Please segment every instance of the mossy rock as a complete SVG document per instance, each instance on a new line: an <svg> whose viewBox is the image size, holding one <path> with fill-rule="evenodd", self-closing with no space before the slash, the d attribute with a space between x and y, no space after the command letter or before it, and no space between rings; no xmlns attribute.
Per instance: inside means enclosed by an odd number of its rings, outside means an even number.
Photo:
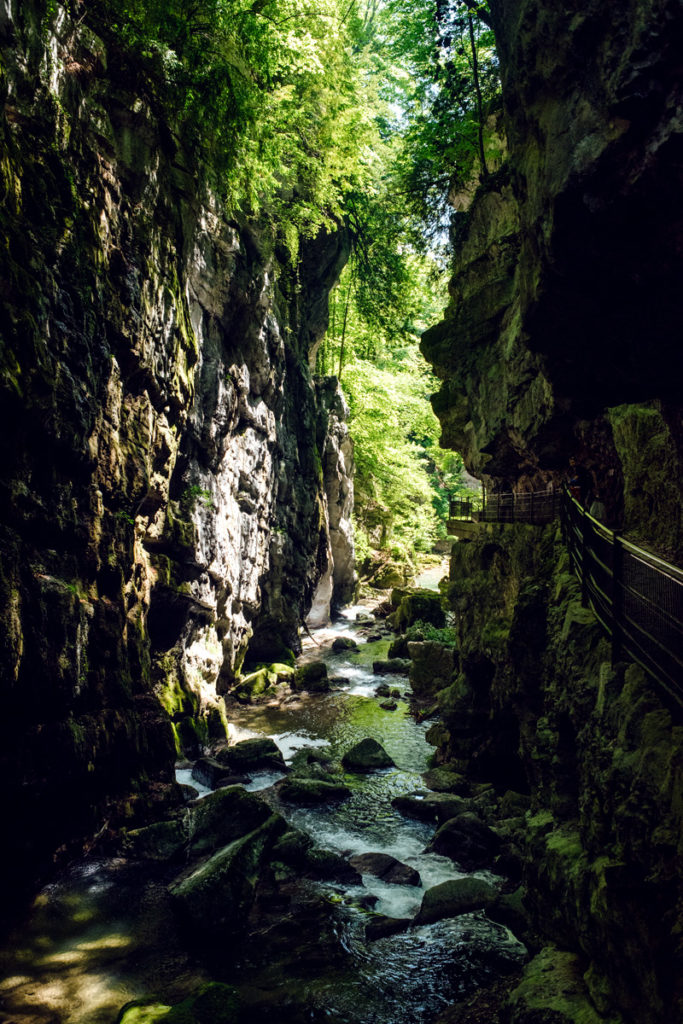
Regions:
<svg viewBox="0 0 683 1024"><path fill-rule="evenodd" d="M425 892L419 912L415 920L416 924L428 924L448 917L452 917L478 910L484 909L493 904L497 896L497 889L487 881L471 877L446 881L430 888Z"/></svg>
<svg viewBox="0 0 683 1024"><path fill-rule="evenodd" d="M235 989L222 983L213 982L203 986L199 991L178 1004L172 1005L153 1000L138 1000L124 1005L117 1018L117 1024L236 1024L240 1020L241 1006Z"/></svg>
<svg viewBox="0 0 683 1024"><path fill-rule="evenodd" d="M180 854L187 844L189 835L187 825L183 822L179 820L157 822L139 829L131 830L124 835L124 846L127 854L134 858L158 861L167 861Z"/></svg>
<svg viewBox="0 0 683 1024"><path fill-rule="evenodd" d="M200 866L180 876L168 889L181 917L196 940L204 942L213 936L231 937L239 934L245 926L254 896L255 887L268 866L270 850L275 842L287 829L286 821L278 814L273 814L258 828L220 850Z"/></svg>
<svg viewBox="0 0 683 1024"><path fill-rule="evenodd" d="M290 777L282 785L279 791L280 798L288 803L307 804L316 804L337 801L346 799L352 795L351 788L331 778L319 779L295 777Z"/></svg>
<svg viewBox="0 0 683 1024"><path fill-rule="evenodd" d="M439 853L456 861L464 870L469 871L491 866L500 846L499 837L476 814L465 812L443 823L427 846L427 852Z"/></svg>
<svg viewBox="0 0 683 1024"><path fill-rule="evenodd" d="M330 688L326 664L321 661L315 661L299 666L296 670L293 681L293 688L298 691L306 691L310 693L321 693L328 692Z"/></svg>
<svg viewBox="0 0 683 1024"><path fill-rule="evenodd" d="M262 825L270 816L272 812L268 805L255 794L248 792L241 786L230 786L210 794L189 809L190 850L193 855L205 854L221 847L247 834Z"/></svg>
<svg viewBox="0 0 683 1024"><path fill-rule="evenodd" d="M392 806L402 814L417 820L428 822L436 822L440 824L452 819L469 808L470 804L468 800L461 796L448 793L441 793L427 792L402 795L392 800Z"/></svg>
<svg viewBox="0 0 683 1024"><path fill-rule="evenodd" d="M364 773L386 768L395 767L395 763L380 744L372 738L368 737L361 741L344 754L342 758L342 765L348 771L358 773Z"/></svg>
<svg viewBox="0 0 683 1024"><path fill-rule="evenodd" d="M429 789L435 792L456 794L462 796L468 795L470 790L469 784L464 774L454 769L444 765L435 767L424 773L422 777L425 784Z"/></svg>
<svg viewBox="0 0 683 1024"><path fill-rule="evenodd" d="M237 699L249 701L268 693L281 683L292 681L295 673L294 668L284 663L277 662L259 666L251 672L243 676L232 692Z"/></svg>
<svg viewBox="0 0 683 1024"><path fill-rule="evenodd" d="M441 602L440 596L430 591L413 591L402 598L395 614L395 625L402 632L415 623L421 621L428 623L438 628L443 628L446 622L445 615Z"/></svg>
<svg viewBox="0 0 683 1024"><path fill-rule="evenodd" d="M255 737L218 750L215 756L218 762L236 772L251 772L272 769L286 771L286 766L282 753L273 740L268 737Z"/></svg>

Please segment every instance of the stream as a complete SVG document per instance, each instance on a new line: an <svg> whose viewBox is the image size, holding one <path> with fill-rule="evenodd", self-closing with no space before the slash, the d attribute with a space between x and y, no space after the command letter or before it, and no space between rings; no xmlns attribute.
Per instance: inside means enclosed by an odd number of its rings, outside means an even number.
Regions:
<svg viewBox="0 0 683 1024"><path fill-rule="evenodd" d="M393 797L425 789L421 776L427 768L431 750L424 737L430 723L418 723L409 713L407 676L373 674L372 661L386 658L391 637L366 639L377 635L365 609L352 607L334 624L306 640L301 661L324 659L334 680L332 692L320 695L294 695L279 705L234 705L229 709L231 742L257 736L272 736L288 763L301 748L324 748L334 761L368 735L381 742L397 767L344 778L353 793L345 802L304 807L280 802L276 784L283 774L255 774L246 788L258 791L295 826L307 832L317 845L347 857L366 852L387 853L420 872L421 886L388 884L372 875L363 875L363 885L311 882L334 908L336 936L345 956L344 966L319 964L291 982L296 996L287 989L287 979L264 958L231 953L221 979L238 985L260 1020L266 1006L277 1020L279 1007L292 998L311 1009L310 1016L294 1018L343 1024L432 1024L447 1005L519 963L526 951L507 929L479 912L416 927L370 942L364 938L369 909L392 918L414 917L427 887L463 876L449 858L423 852L435 827L400 815L391 805ZM115 858L83 862L39 894L29 916L0 951L0 1019L19 1024L114 1024L118 1009L129 1000L161 993L171 1003L211 976L187 951L164 890L165 880L146 865ZM383 710L375 691L381 682L402 693L395 710ZM357 640L358 651L332 652L332 642L341 635ZM178 770L178 780L207 793L186 770ZM497 881L489 872L476 872L477 877ZM356 622L359 611L367 621Z"/></svg>

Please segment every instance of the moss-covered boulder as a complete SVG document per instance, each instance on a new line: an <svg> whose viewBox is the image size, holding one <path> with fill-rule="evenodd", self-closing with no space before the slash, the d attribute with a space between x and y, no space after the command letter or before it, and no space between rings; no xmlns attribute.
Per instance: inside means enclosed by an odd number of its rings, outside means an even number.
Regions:
<svg viewBox="0 0 683 1024"><path fill-rule="evenodd" d="M525 966L521 982L509 996L509 1019L512 1024L601 1024L619 1024L621 1018L608 1012L604 1014L598 1013L590 999L589 992L584 979L585 962L574 953L547 946Z"/></svg>
<svg viewBox="0 0 683 1024"><path fill-rule="evenodd" d="M476 870L491 865L500 845L500 841L496 833L475 814L471 812L465 812L445 822L439 828L427 847L427 851L442 854L457 862L465 870Z"/></svg>
<svg viewBox="0 0 683 1024"><path fill-rule="evenodd" d="M292 682L293 688L298 691L306 691L310 693L324 693L329 691L330 687L326 663L320 661L314 661L302 665L297 668Z"/></svg>
<svg viewBox="0 0 683 1024"><path fill-rule="evenodd" d="M415 886L421 885L420 875L416 870L389 855L384 853L370 852L349 857L349 862L358 872L375 876L387 883L392 884Z"/></svg>
<svg viewBox="0 0 683 1024"><path fill-rule="evenodd" d="M289 777L279 789L280 798L288 803L307 804L316 804L344 800L351 796L351 788L331 777L321 779L297 777Z"/></svg>
<svg viewBox="0 0 683 1024"><path fill-rule="evenodd" d="M217 790L189 808L189 846L191 854L195 856L213 851L251 832L264 823L272 813L267 804L255 794L248 792L241 786L233 786Z"/></svg>
<svg viewBox="0 0 683 1024"><path fill-rule="evenodd" d="M246 774L235 771L211 757L199 757L192 766L192 778L211 789L248 782L249 778Z"/></svg>
<svg viewBox="0 0 683 1024"><path fill-rule="evenodd" d="M435 792L450 793L465 796L470 793L470 786L464 774L453 767L445 765L435 767L424 773L422 777L425 784L429 789Z"/></svg>
<svg viewBox="0 0 683 1024"><path fill-rule="evenodd" d="M363 773L386 768L395 767L395 763L380 744L372 738L368 738L362 740L343 755L342 764L347 771L357 773Z"/></svg>
<svg viewBox="0 0 683 1024"><path fill-rule="evenodd" d="M402 814L420 821L444 823L469 809L471 805L468 799L458 795L446 793L417 792L398 796L392 800L392 806Z"/></svg>
<svg viewBox="0 0 683 1024"><path fill-rule="evenodd" d="M335 638L332 644L332 649L335 653L339 653L347 651L356 651L359 649L356 641L349 637L342 636Z"/></svg>
<svg viewBox="0 0 683 1024"><path fill-rule="evenodd" d="M395 614L394 621L396 628L402 632L418 621L429 623L438 628L443 628L446 622L440 596L435 592L424 590L415 590L402 597Z"/></svg>
<svg viewBox="0 0 683 1024"><path fill-rule="evenodd" d="M215 758L220 764L224 765L236 773L249 773L261 770L287 770L282 753L273 740L268 737L256 737L241 741L231 746L222 748L216 752Z"/></svg>
<svg viewBox="0 0 683 1024"><path fill-rule="evenodd" d="M265 665L260 665L250 672L242 676L232 692L233 696L242 701L249 701L274 694L279 684L292 682L295 671L293 667L283 662L276 662Z"/></svg>
<svg viewBox="0 0 683 1024"><path fill-rule="evenodd" d="M425 924L485 908L493 903L497 896L497 889L488 882L478 878L462 878L454 880L449 880L432 887L425 892L420 909L415 920L415 924Z"/></svg>
<svg viewBox="0 0 683 1024"><path fill-rule="evenodd" d="M457 667L457 653L453 647L434 641L424 641L422 642L409 642L407 646L410 658L409 669L409 679L414 694L420 698L432 698L441 690L449 686Z"/></svg>
<svg viewBox="0 0 683 1024"><path fill-rule="evenodd" d="M393 659L377 660L373 661L373 672L377 675L391 674L406 675L410 668L410 661L402 658L391 658Z"/></svg>
<svg viewBox="0 0 683 1024"><path fill-rule="evenodd" d="M276 839L288 829L281 815L273 814L258 828L228 845L199 866L182 875L168 888L180 917L195 940L201 942L213 936L233 937L243 931L252 904L257 883L268 867L270 851Z"/></svg>
<svg viewBox="0 0 683 1024"><path fill-rule="evenodd" d="M237 1024L241 1019L241 1005L235 989L225 984L214 982L203 986L195 993L180 1003L173 1005L155 1000L136 1000L124 1006L119 1013L116 1024Z"/></svg>
<svg viewBox="0 0 683 1024"><path fill-rule="evenodd" d="M187 823L182 820L168 820L154 823L144 827L126 832L123 838L123 848L128 855L136 859L163 861L170 860L181 853L185 848L188 841L188 830Z"/></svg>

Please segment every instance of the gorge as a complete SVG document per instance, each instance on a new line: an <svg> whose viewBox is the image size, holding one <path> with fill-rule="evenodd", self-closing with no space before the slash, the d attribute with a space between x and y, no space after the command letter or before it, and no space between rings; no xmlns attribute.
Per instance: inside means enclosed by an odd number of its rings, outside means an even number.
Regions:
<svg viewBox="0 0 683 1024"><path fill-rule="evenodd" d="M4 944L0 1007L15 1024L112 1020L130 998L144 1001L121 1021L330 1020L400 1024L401 992L359 1006L357 992L341 1006L300 984L278 988L302 957L341 990L349 981L344 932L325 884L356 886L351 840L307 846L305 815L282 810L283 786L365 799L341 757L360 732L334 739L329 761L287 750L271 804L231 784L194 804L176 779L176 761L238 776L239 729L279 736L254 720L340 704L355 655L331 661L332 690L305 670L319 659L309 640L357 594L352 529L354 454L338 379L316 375L316 356L329 324L329 299L351 255L353 231L341 215L292 240L273 213L227 206L211 175L210 159L167 111L160 85L137 67L103 4L6 0L0 7L2 174L1 524L0 553L2 716L0 754L8 798L3 897L10 945L20 949L32 897L71 911L65 878L87 879L92 864L135 905L162 888L185 900L182 871L230 853L224 888L175 920L162 897L149 917L175 937L166 975L151 957L118 1003L54 1007L36 962L17 962ZM617 660L580 592L556 525L482 525L472 540L455 544L442 597L402 588L376 593L376 628L361 621L362 726L387 747L399 771L373 777L382 796L367 798L390 833L397 813L386 795L447 803L453 818L430 809L429 829L475 817L496 848L471 866L455 853L456 874L498 889L452 917L466 970L423 1006L402 1000L424 1024L675 1024L683 1019L683 777L681 708L635 664ZM610 11L601 4L493 0L479 12L496 34L506 152L454 219L449 307L421 344L442 385L434 401L444 440L490 491L529 491L562 484L574 458L599 492L609 524L674 565L683 564L680 316L683 16L674 0L639 0ZM242 953L239 923L255 943L281 967L267 1000L250 1000L217 952ZM364 649L405 663L415 701L410 718L401 675L389 677L397 710L377 709L374 675L362 661ZM355 893L360 909L380 930L403 918L408 963L422 939L415 911L384 913ZM197 952L196 915L211 919L213 902L228 901L211 927L212 948ZM423 977L450 976L458 956L450 948ZM511 929L477 962L481 930ZM414 842L433 842L420 822Z"/></svg>

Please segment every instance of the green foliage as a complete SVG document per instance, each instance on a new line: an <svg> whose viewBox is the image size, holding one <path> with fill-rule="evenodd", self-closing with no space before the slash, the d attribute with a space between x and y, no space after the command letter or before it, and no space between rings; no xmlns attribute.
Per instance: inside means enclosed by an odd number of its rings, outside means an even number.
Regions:
<svg viewBox="0 0 683 1024"><path fill-rule="evenodd" d="M181 496L181 504L187 508L191 508L198 503L202 504L206 508L212 509L215 507L213 503L211 491L202 488L198 485L191 485L184 490Z"/></svg>
<svg viewBox="0 0 683 1024"><path fill-rule="evenodd" d="M446 646L453 647L457 646L457 638L456 631L451 627L445 627L439 628L428 622L418 620L406 629L405 635L406 641L433 641L438 642Z"/></svg>

